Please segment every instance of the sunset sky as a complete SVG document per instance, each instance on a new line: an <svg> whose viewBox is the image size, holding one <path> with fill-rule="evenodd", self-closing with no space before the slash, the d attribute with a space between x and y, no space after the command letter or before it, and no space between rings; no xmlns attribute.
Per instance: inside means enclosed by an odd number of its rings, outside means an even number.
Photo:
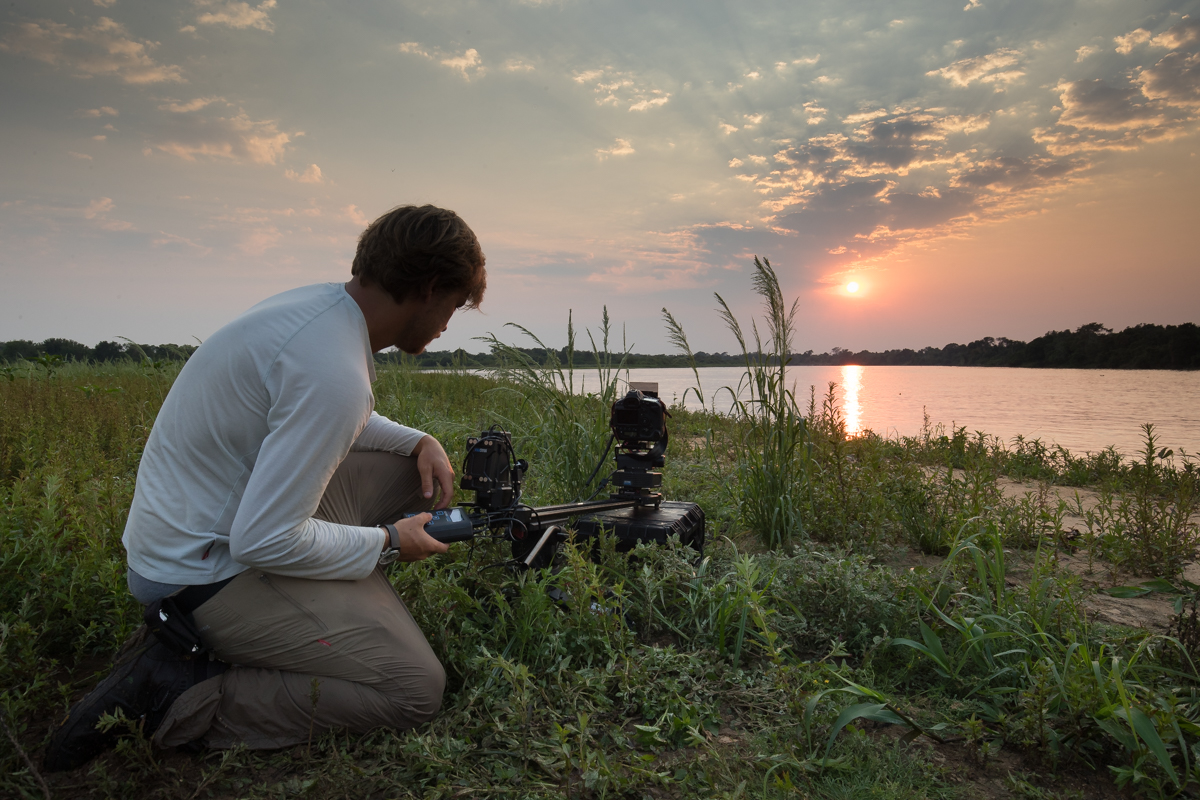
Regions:
<svg viewBox="0 0 1200 800"><path fill-rule="evenodd" d="M428 202L456 209L478 233L488 259L489 289L482 310L457 317L433 349L485 349L474 337L518 322L561 346L570 308L579 327L596 329L604 304L638 353L668 352L660 308L672 310L697 350L728 351L737 347L713 310L718 291L747 322L756 305L749 279L754 253L770 258L800 312L796 349L923 347L998 335L1021 339L1094 321L1119 329L1132 324L1200 322L1200 140L1200 0L762 2L526 0L407 2L23 0L0 10L0 340L55 337L195 343L259 300L292 286L347 278L357 235L368 221L396 204Z"/></svg>

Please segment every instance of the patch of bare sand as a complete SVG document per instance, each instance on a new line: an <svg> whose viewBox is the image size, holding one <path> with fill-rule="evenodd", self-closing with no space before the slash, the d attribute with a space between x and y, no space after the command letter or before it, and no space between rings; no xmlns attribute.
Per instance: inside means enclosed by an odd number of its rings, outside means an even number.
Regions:
<svg viewBox="0 0 1200 800"><path fill-rule="evenodd" d="M1094 621L1161 632L1166 631L1174 617L1173 596L1156 593L1134 598L1115 598L1101 591L1119 585L1131 585L1160 576L1137 574L1122 570L1101 559L1092 557L1084 548L1076 547L1069 552L1061 549L1057 554L1059 568L1078 577L1080 585L1085 591L1083 606ZM1017 481L1002 477L997 480L997 485L1005 499L1020 501L1028 497L1039 498L1053 509L1060 500L1065 501L1068 511L1062 521L1062 530L1068 539L1081 536L1087 529L1085 519L1077 512L1091 510L1099 504L1100 496L1098 492L1086 489ZM897 570L918 567L933 569L942 564L943 559L913 551L900 551L887 564ZM1027 581L1031 575L1032 553L1009 550L1009 579L1017 584ZM1200 562L1192 562L1184 568L1184 578L1194 583L1200 583ZM964 473L955 469L955 477L961 479Z"/></svg>
<svg viewBox="0 0 1200 800"><path fill-rule="evenodd" d="M1088 591L1083 604L1095 620L1113 624L1162 632L1168 628L1174 616L1173 597L1157 593L1135 598L1114 598L1101 590L1115 586L1134 584L1160 576L1138 574L1118 569L1110 563L1090 555L1085 549L1076 548L1071 552L1058 552L1059 568L1078 576L1082 587ZM1069 535L1073 533L1080 535L1086 531L1086 522L1077 512L1080 504L1085 511L1095 508L1099 501L1099 493L1085 489L1021 482L1001 477L997 483L1005 497L1016 500L1044 493L1053 507L1061 499L1077 513L1068 513L1063 519L1062 530ZM1200 562L1193 562L1184 567L1184 579L1200 584ZM1015 579L1020 580L1022 571L1028 573L1029 554L1020 554L1017 560L1018 568L1012 571Z"/></svg>

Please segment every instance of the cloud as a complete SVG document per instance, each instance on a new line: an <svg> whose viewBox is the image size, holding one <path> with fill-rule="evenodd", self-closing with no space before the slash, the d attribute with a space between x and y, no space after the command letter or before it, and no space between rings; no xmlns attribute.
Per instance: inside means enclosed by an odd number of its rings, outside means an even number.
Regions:
<svg viewBox="0 0 1200 800"><path fill-rule="evenodd" d="M69 70L77 77L84 78L115 76L128 84L145 84L183 81L180 66L158 64L148 53L159 46L157 42L134 39L121 24L102 16L95 24L78 28L46 20L22 23L0 45L0 49L18 55L24 55L52 66Z"/></svg>
<svg viewBox="0 0 1200 800"><path fill-rule="evenodd" d="M1127 55L1131 53L1136 46L1150 41L1152 35L1147 29L1139 28L1129 33L1114 38L1117 53Z"/></svg>
<svg viewBox="0 0 1200 800"><path fill-rule="evenodd" d="M501 69L507 72L528 72L536 70L534 65L517 58L510 58L505 61Z"/></svg>
<svg viewBox="0 0 1200 800"><path fill-rule="evenodd" d="M1089 164L1085 161L1076 159L1041 157L1014 157L1001 156L974 163L957 174L952 183L956 187L984 189L1007 194L1030 191L1058 185L1066 178L1085 169Z"/></svg>
<svg viewBox="0 0 1200 800"><path fill-rule="evenodd" d="M1139 70L1134 80L1148 99L1161 101L1171 106L1188 109L1200 109L1200 52L1177 52L1183 48L1200 46L1200 20L1185 20L1153 39L1154 43L1177 51L1168 54L1153 66Z"/></svg>
<svg viewBox="0 0 1200 800"><path fill-rule="evenodd" d="M190 115L177 117L176 134L153 146L160 151L190 161L195 160L197 156L241 162L247 161L260 164L275 164L282 155L293 136L299 135L279 131L276 122L269 120L253 121L243 111L232 117L206 117Z"/></svg>
<svg viewBox="0 0 1200 800"><path fill-rule="evenodd" d="M966 87L975 81L996 84L996 90L1000 91L1008 84L1022 77L1025 73L1019 70L1007 69L1018 64L1022 56L1020 51L1010 48L1002 48L990 54L959 60L945 67L927 72L927 76L941 76L955 85Z"/></svg>
<svg viewBox="0 0 1200 800"><path fill-rule="evenodd" d="M887 174L906 175L909 171L937 164L952 164L958 155L943 146L949 136L956 133L971 133L983 130L990 122L988 115L949 115L940 109L888 111L881 109L849 116L842 121L854 125L848 135L839 133L811 138L801 145L785 148L775 155L776 161L791 167L784 175L787 179L784 184L796 187L849 177L868 177Z"/></svg>
<svg viewBox="0 0 1200 800"><path fill-rule="evenodd" d="M98 118L102 116L118 116L118 111L114 108L108 106L104 106L96 109L84 109L79 112L80 116L90 118Z"/></svg>
<svg viewBox="0 0 1200 800"><path fill-rule="evenodd" d="M277 246L283 235L276 226L271 225L257 228L247 232L239 243L237 248L250 255L259 255Z"/></svg>
<svg viewBox="0 0 1200 800"><path fill-rule="evenodd" d="M317 164L311 164L303 173L297 173L291 169L285 170L285 175L288 179L303 183L310 183L319 184L323 182L323 175L321 170Z"/></svg>
<svg viewBox="0 0 1200 800"><path fill-rule="evenodd" d="M109 8L113 6L118 0L92 0L95 5L102 8Z"/></svg>
<svg viewBox="0 0 1200 800"><path fill-rule="evenodd" d="M152 245L159 247L166 247L171 249L182 250L186 251L188 249L195 251L199 255L207 255L212 252L212 248L200 244L190 239L163 231L160 231L160 237L151 240Z"/></svg>
<svg viewBox="0 0 1200 800"><path fill-rule="evenodd" d="M134 226L130 223L122 220L111 219L107 216L115 207L114 201L108 197L100 197L87 205L82 211L84 219L92 221L105 230L116 231L132 230Z"/></svg>
<svg viewBox="0 0 1200 800"><path fill-rule="evenodd" d="M776 71L782 73L793 67L800 66L813 66L819 62L820 54L814 56L786 61L777 61L774 65Z"/></svg>
<svg viewBox="0 0 1200 800"><path fill-rule="evenodd" d="M1200 44L1200 19L1186 19L1151 40L1154 45L1171 49L1178 49L1193 45Z"/></svg>
<svg viewBox="0 0 1200 800"><path fill-rule="evenodd" d="M723 121L721 121L718 126L721 131L727 135L737 132L739 129L738 127L727 123Z"/></svg>
<svg viewBox="0 0 1200 800"><path fill-rule="evenodd" d="M819 106L816 102L808 101L803 104L803 108L806 116L806 123L809 125L817 125L823 122L828 112L826 108Z"/></svg>
<svg viewBox="0 0 1200 800"><path fill-rule="evenodd" d="M644 111L663 106L670 101L671 93L660 89L645 86L634 73L617 71L607 67L576 72L572 77L574 82L584 85L593 84L596 105L624 106L630 111Z"/></svg>
<svg viewBox="0 0 1200 800"><path fill-rule="evenodd" d="M1177 53L1170 53L1155 65L1140 72L1135 80L1140 85L1142 93L1148 98L1162 101L1170 105L1195 109L1200 108L1200 54L1195 53L1188 55Z"/></svg>
<svg viewBox="0 0 1200 800"><path fill-rule="evenodd" d="M483 66L482 61L477 50L470 48L460 55L444 52L436 48L427 49L418 42L404 42L397 46L400 52L419 56L439 63L459 73L463 79L468 81L486 74L487 68Z"/></svg>
<svg viewBox="0 0 1200 800"><path fill-rule="evenodd" d="M176 113L187 113L199 110L215 102L224 102L224 98L212 96L196 98L186 103L181 103L173 101L169 101L158 106L158 110L164 110Z"/></svg>
<svg viewBox="0 0 1200 800"><path fill-rule="evenodd" d="M643 99L629 106L629 111L644 111L656 107L664 105L669 102L670 94L663 93L658 90L651 90L655 96Z"/></svg>
<svg viewBox="0 0 1200 800"><path fill-rule="evenodd" d="M112 210L115 206L114 200L105 196L91 202L88 206L84 208L83 213L85 219L93 219Z"/></svg>
<svg viewBox="0 0 1200 800"><path fill-rule="evenodd" d="M464 79L469 81L473 77L483 75L487 70L481 66L482 62L477 51L472 48L466 50L461 56L448 56L440 60L441 64L455 71L459 72Z"/></svg>
<svg viewBox="0 0 1200 800"><path fill-rule="evenodd" d="M364 227L371 222L361 211L356 205L351 204L342 209L342 217L359 227Z"/></svg>
<svg viewBox="0 0 1200 800"><path fill-rule="evenodd" d="M1194 122L1196 109L1200 109L1200 53L1193 52L1200 43L1200 22L1185 19L1156 37L1142 27L1116 39L1119 53L1129 54L1137 44L1148 44L1173 50L1150 66L1135 67L1131 74L1077 81L1061 81L1054 87L1060 98L1058 125L1036 129L1031 138L1054 156L1101 150L1134 150L1149 142L1169 140L1184 134Z"/></svg>
<svg viewBox="0 0 1200 800"><path fill-rule="evenodd" d="M1164 124L1166 120L1159 105L1151 102L1137 89L1132 87L1115 87L1100 79L1060 83L1057 87L1063 112L1059 119L1059 124L1088 130L1114 131L1158 126Z"/></svg>
<svg viewBox="0 0 1200 800"><path fill-rule="evenodd" d="M760 175L735 175L762 195L762 226L750 231L701 234L705 244L721 252L734 241L743 243L728 251L731 257L749 248L762 253L784 245L793 258L864 268L892 255L900 248L925 246L927 242L961 234L976 224L1024 213L1033 199L1060 191L1083 175L1091 164L1081 156L1015 156L979 150L978 141L990 128L994 113L950 113L944 108L870 108L842 117L839 130L786 142L773 156L776 167ZM735 169L751 162L765 166L766 159L748 152L728 162Z"/></svg>
<svg viewBox="0 0 1200 800"><path fill-rule="evenodd" d="M255 7L246 2L232 2L228 0L193 0L194 5L201 9L208 9L197 15L196 22L202 25L222 25L236 29L252 28L266 32L273 32L274 26L268 13L276 7L278 0L265 0Z"/></svg>
<svg viewBox="0 0 1200 800"><path fill-rule="evenodd" d="M85 160L91 160L94 158L90 155L73 151L68 151L68 155L78 159Z"/></svg>
<svg viewBox="0 0 1200 800"><path fill-rule="evenodd" d="M1076 63L1080 63L1090 56L1100 51L1100 48L1096 46L1085 45L1080 47L1076 50Z"/></svg>
<svg viewBox="0 0 1200 800"><path fill-rule="evenodd" d="M614 145L608 148L597 149L596 154L602 160L610 156L621 156L633 154L635 151L629 140L617 138Z"/></svg>

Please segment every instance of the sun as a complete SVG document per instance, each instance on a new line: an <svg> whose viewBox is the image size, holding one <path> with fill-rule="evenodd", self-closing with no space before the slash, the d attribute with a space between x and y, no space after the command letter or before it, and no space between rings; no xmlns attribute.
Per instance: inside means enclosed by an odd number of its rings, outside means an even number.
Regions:
<svg viewBox="0 0 1200 800"><path fill-rule="evenodd" d="M844 287L848 293L856 293L859 289L859 283L851 281Z"/></svg>

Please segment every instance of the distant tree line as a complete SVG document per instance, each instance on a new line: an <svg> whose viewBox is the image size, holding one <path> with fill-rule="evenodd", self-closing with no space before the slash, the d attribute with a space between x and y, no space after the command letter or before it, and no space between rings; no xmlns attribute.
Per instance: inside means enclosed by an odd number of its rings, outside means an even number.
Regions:
<svg viewBox="0 0 1200 800"><path fill-rule="evenodd" d="M790 363L797 365L892 365L1195 370L1200 368L1200 326L1190 323L1174 326L1143 324L1115 332L1099 323L1090 323L1075 330L1051 331L1029 342L988 337L965 344L950 343L941 348L908 349L855 352L837 347L826 353L816 354L811 351L791 354ZM151 345L102 341L93 348L68 339L55 338L36 343L22 339L0 344L0 362L34 361L42 356L59 356L62 360L98 363L124 360L185 361L197 347L190 345ZM376 354L377 363L404 363L423 368L452 367L500 367L501 361L491 353L470 354L460 349L452 351L430 351L414 357L395 351ZM552 356L562 365L570 358L576 368L596 367L596 355L588 349L568 354L565 348L554 351L536 348L515 348L538 364L546 364ZM628 354L624 363L630 368L688 367L686 356ZM699 351L693 355L698 366L736 366L743 363L743 356ZM600 354L602 360L620 361L620 354Z"/></svg>
<svg viewBox="0 0 1200 800"><path fill-rule="evenodd" d="M1165 326L1144 323L1115 332L1099 323L1090 323L1075 330L1051 331L1029 342L988 337L965 344L950 343L941 348L905 349L855 352L837 347L822 355L809 351L790 355L791 365L851 365L984 366L1055 368L1154 369L1187 370L1200 369L1200 327L1193 323ZM470 354L461 349L453 351L430 351L415 357L396 352L376 354L377 362L406 362L421 367L497 367L500 361L490 353ZM629 354L625 364L633 368L689 366L685 355L651 355ZM697 366L738 366L744 362L741 354L695 352ZM596 367L596 356L591 350L576 351L571 358L576 367ZM546 349L517 348L537 363L545 364L550 354ZM566 348L552 352L559 363L567 362ZM601 358L620 359L619 354L601 354Z"/></svg>
<svg viewBox="0 0 1200 800"><path fill-rule="evenodd" d="M43 356L57 357L64 361L99 363L122 361L186 361L196 349L195 345L162 344L154 345L125 342L101 341L94 348L69 339L50 338L40 342L25 340L16 340L0 343L0 363L14 363L22 360L33 361Z"/></svg>
<svg viewBox="0 0 1200 800"><path fill-rule="evenodd" d="M1200 326L1190 323L1174 326L1143 324L1115 332L1099 323L1089 323L1075 330L1051 331L1029 342L988 337L964 345L953 343L937 348L890 350L879 353L864 351L855 353L839 348L825 354L815 355L810 351L793 357L793 363L831 365L859 364L864 365L996 366L1042 368L1126 369L1155 369L1188 370L1200 369Z"/></svg>

